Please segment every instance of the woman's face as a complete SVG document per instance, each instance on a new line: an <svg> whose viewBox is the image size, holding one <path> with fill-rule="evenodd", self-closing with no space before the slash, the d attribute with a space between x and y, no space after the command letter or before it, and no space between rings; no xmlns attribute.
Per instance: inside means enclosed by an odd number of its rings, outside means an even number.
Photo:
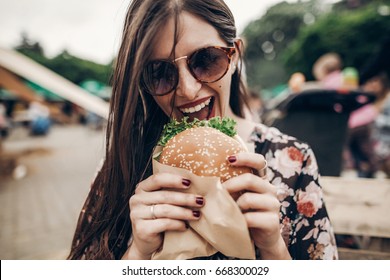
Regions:
<svg viewBox="0 0 390 280"><path fill-rule="evenodd" d="M179 78L177 88L168 94L163 96L154 96L155 100L165 113L167 115L179 120L186 116L191 120L196 117L201 120L210 118L216 116L225 116L229 110L230 85L236 62L237 54L235 54L230 62L229 69L223 78L218 81L211 83L202 83L195 79L190 72L185 58L176 60L176 64L178 68ZM179 18L178 40L175 50L175 56L171 55L173 47L174 33L174 20L170 19L167 24L162 27L154 43L154 48L152 60L160 59L171 60L191 55L195 51L201 48L212 46L230 47L220 37L216 29L205 21L184 11Z"/></svg>

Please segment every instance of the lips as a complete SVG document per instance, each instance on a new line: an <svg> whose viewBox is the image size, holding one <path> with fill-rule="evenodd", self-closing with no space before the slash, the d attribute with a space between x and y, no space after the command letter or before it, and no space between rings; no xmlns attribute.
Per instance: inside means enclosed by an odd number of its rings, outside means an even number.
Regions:
<svg viewBox="0 0 390 280"><path fill-rule="evenodd" d="M194 113L199 111L210 104L211 100L211 98L210 98L205 101L200 103L195 106L184 108L179 109L184 113Z"/></svg>
<svg viewBox="0 0 390 280"><path fill-rule="evenodd" d="M213 110L214 106L214 97L206 97L208 98L203 98L194 102L188 103L184 105L178 107L178 109L182 112L184 116L186 116L191 120L195 119L196 118L200 120L210 119L208 118L212 117L212 113L216 110Z"/></svg>

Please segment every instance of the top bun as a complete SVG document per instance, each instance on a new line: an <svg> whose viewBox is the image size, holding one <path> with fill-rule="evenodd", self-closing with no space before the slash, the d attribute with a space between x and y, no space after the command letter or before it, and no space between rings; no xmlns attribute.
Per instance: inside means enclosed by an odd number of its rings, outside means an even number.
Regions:
<svg viewBox="0 0 390 280"><path fill-rule="evenodd" d="M221 182L244 173L251 173L251 169L247 167L237 167L229 165L228 156L241 152L245 152L246 148L242 146L240 142L216 129L209 127L192 127L181 132L169 140L163 149L158 161L163 164L188 170L194 174L200 176L215 176L220 177Z"/></svg>

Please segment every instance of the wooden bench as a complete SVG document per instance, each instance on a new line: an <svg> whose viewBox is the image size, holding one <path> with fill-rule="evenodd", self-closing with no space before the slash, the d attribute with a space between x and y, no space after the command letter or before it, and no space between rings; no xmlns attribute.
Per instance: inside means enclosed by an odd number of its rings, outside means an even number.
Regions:
<svg viewBox="0 0 390 280"><path fill-rule="evenodd" d="M334 177L321 177L320 182L324 190L324 197L329 216L336 234L341 234L352 235L358 240L360 249L352 249L339 247L339 255L340 259L386 259L390 260L390 179L370 179L356 178Z"/></svg>

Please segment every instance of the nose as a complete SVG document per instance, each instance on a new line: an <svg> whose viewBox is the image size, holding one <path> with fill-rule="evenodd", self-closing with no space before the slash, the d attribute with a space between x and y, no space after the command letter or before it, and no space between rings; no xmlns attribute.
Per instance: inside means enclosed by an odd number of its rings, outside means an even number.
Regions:
<svg viewBox="0 0 390 280"><path fill-rule="evenodd" d="M178 68L179 74L179 82L176 91L176 95L180 96L186 99L191 100L195 99L198 95L198 93L202 85L191 73L185 60L180 58L181 61L175 60L176 63ZM185 58L187 57L183 57L181 58Z"/></svg>

